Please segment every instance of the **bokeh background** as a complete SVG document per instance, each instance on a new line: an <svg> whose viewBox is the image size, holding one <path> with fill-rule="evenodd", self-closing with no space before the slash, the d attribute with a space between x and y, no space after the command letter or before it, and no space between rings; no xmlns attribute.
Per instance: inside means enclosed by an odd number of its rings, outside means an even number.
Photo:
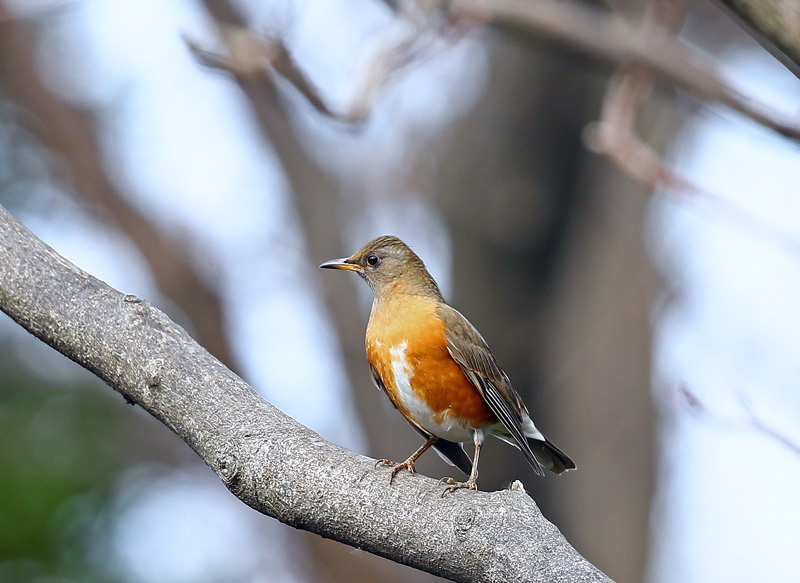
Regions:
<svg viewBox="0 0 800 583"><path fill-rule="evenodd" d="M638 132L697 190L651 190L585 147L585 129L598 117L610 71L587 54L566 51L535 38L467 27L446 34L443 22L421 33L380 0L277 1L159 0L3 0L0 4L0 202L61 255L120 290L145 297L162 308L271 402L333 442L376 457L405 459L420 439L370 382L362 349L371 293L357 278L315 269L324 260L348 255L373 236L389 233L402 237L423 257L448 299L482 331L544 432L576 460L579 470L559 477L536 478L516 451L492 439L481 461L480 488L497 489L518 478L577 549L619 583L791 581L797 579L800 470L800 157L796 144L728 111L667 89L640 109ZM149 416L3 317L0 321L0 582L411 582L437 579L262 517L233 498L183 442ZM797 118L800 82L715 7L690 1L680 39L714 57L731 83L769 107ZM280 38L332 116L276 72L239 77L199 64L186 41L223 53L221 23L239 21L255 34ZM363 101L374 66L411 37L414 45L369 98L360 122L337 119ZM451 469L431 454L417 468L435 478ZM631 18L641 16L638 4L613 3Z"/></svg>

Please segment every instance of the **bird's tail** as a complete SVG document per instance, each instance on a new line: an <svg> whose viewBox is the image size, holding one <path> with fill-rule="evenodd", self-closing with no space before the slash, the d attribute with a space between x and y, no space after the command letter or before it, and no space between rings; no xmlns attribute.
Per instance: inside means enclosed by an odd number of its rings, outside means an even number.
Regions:
<svg viewBox="0 0 800 583"><path fill-rule="evenodd" d="M527 437L527 442L536 459L541 465L555 473L560 474L567 470L574 469L576 466L574 462L551 442L545 438L544 441L540 439Z"/></svg>

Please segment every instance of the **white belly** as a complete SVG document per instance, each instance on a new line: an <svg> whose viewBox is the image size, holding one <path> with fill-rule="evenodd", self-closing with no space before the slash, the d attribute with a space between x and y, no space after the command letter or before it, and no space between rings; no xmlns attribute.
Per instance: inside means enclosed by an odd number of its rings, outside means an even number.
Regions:
<svg viewBox="0 0 800 583"><path fill-rule="evenodd" d="M390 349L391 364L398 398L414 419L427 431L433 435L454 442L471 442L473 438L473 429L462 424L458 419L446 415L438 415L434 418L434 413L415 393L412 387L413 370L406 358L408 343L406 341Z"/></svg>

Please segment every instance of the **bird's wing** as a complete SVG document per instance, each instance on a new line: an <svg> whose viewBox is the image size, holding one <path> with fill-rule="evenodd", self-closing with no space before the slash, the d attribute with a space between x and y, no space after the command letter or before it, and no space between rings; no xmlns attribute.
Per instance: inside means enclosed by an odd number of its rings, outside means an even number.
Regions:
<svg viewBox="0 0 800 583"><path fill-rule="evenodd" d="M459 312L447 304L441 304L437 309L437 314L445 323L447 345L449 353L504 426L537 474L544 474L541 463L537 460L522 430L523 415L527 415L527 411L523 402L512 386L506 374L500 367L484 339L474 326Z"/></svg>
<svg viewBox="0 0 800 583"><path fill-rule="evenodd" d="M471 473L472 461L463 448L462 444L446 440L442 438L438 438L437 442L432 446L438 455L447 463L456 467L468 475ZM385 393L394 406L399 409L392 399L390 394L386 389L385 385L377 370L371 364L369 368L374 385ZM410 419L406 418L415 430L425 439L429 439L432 435L419 425Z"/></svg>

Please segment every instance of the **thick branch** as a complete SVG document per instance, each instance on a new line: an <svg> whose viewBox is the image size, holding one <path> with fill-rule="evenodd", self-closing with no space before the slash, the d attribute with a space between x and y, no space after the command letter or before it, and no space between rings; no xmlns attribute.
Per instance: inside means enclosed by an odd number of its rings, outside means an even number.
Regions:
<svg viewBox="0 0 800 583"><path fill-rule="evenodd" d="M441 498L442 485L426 477L403 474L390 487L387 470L374 468L374 462L328 442L273 407L189 337L187 333L146 301L117 291L64 260L0 206L0 308L31 333L92 372L167 425L196 451L236 496L250 506L285 523L460 582L538 581L605 582L610 580L576 552L553 525L544 519L530 496L514 491L457 493Z"/></svg>

